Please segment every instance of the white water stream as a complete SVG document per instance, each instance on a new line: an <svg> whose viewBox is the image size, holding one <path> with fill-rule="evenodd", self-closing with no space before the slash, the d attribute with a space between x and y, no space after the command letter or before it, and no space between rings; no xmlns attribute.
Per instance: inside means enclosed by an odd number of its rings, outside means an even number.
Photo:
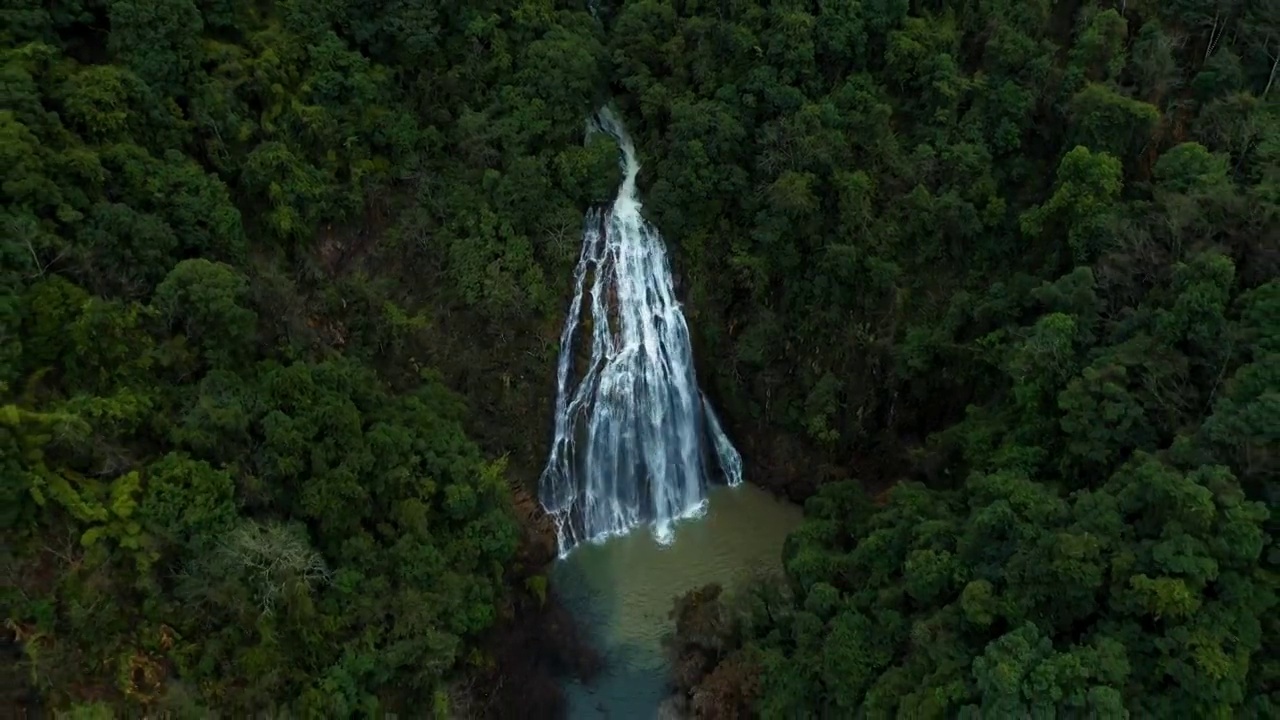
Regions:
<svg viewBox="0 0 1280 720"><path fill-rule="evenodd" d="M639 166L632 141L617 118L605 108L594 119L592 129L610 134L620 146L624 179L610 209L589 213L574 279L574 293L561 339L555 412L555 434L548 462L540 482L540 501L557 523L561 556L580 543L602 541L648 523L658 543L670 542L674 522L705 513L708 485L718 476L731 486L742 482L742 461L697 385L688 328L676 296L663 241L656 229L643 218L635 184ZM589 342L589 358L580 363L578 341Z"/></svg>

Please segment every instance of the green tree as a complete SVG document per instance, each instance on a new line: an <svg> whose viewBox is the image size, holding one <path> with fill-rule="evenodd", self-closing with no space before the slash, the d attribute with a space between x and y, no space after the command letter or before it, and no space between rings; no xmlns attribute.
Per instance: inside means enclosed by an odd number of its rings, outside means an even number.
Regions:
<svg viewBox="0 0 1280 720"><path fill-rule="evenodd" d="M243 306L247 302L248 285L245 279L230 266L201 259L180 261L157 287L151 305L172 327L179 328L183 336L199 346L212 366L231 366L246 357L253 344L257 321L257 313Z"/></svg>

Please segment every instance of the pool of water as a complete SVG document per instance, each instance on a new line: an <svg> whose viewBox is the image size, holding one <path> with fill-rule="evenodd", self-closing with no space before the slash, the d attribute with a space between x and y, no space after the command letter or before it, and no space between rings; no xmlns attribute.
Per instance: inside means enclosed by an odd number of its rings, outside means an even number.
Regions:
<svg viewBox="0 0 1280 720"><path fill-rule="evenodd" d="M571 684L567 689L571 720L652 720L666 695L667 667L661 640L673 627L667 616L677 595L710 582L719 582L728 589L759 570L780 568L781 544L801 520L801 509L750 485L733 488L718 486L711 490L706 515L677 524L672 542L660 545L645 529L598 544L581 546L553 567L553 579L559 593L605 655L607 666L591 685Z"/></svg>

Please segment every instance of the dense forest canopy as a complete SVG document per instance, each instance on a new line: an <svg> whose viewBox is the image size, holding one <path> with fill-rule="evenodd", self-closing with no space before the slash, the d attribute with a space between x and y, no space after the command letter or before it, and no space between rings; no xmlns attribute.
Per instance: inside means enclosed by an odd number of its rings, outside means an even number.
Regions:
<svg viewBox="0 0 1280 720"><path fill-rule="evenodd" d="M1280 90L1280 6L1273 2L903 2L625 3L608 34L622 95L650 155L648 206L678 246L707 366L739 428L767 428L768 447L747 454L757 464L772 452L774 468L798 467L792 484L828 481L806 505L807 521L787 544L785 580L727 598L712 587L689 595L677 605L676 680L693 712L704 717L1122 717L1271 717L1280 711L1277 502L1280 498ZM876 497L840 476L871 469L907 481Z"/></svg>
<svg viewBox="0 0 1280 720"><path fill-rule="evenodd" d="M515 573L520 532L502 455L513 450L507 437L478 437L457 391L469 390L457 368L492 349L497 335L552 322L583 210L613 189L617 152L606 144L582 145L582 123L604 88L602 32L583 8L557 8L548 3L260 3L236 0L90 0L56 3L10 0L3 3L0 164L4 165L0 287L0 372L6 628L20 648L6 656L6 676L21 677L47 709L245 714L254 711L337 717L406 707L447 715L456 677L491 665L477 638L512 610L511 595L545 592L545 581ZM456 358L454 327L472 330L470 356ZM549 364L555 346L528 355L528 365ZM5 706L32 700L10 694Z"/></svg>
<svg viewBox="0 0 1280 720"><path fill-rule="evenodd" d="M807 522L787 546L785 580L727 598L710 591L685 598L678 613L679 686L702 716L1271 715L1279 712L1277 498L1280 451L1280 7L1275 0L927 0L614 2L504 1L456 3L214 0L0 0L0 192L0 488L3 498L7 667L43 705L92 712L360 714L462 712L461 679L493 665L481 638L546 586L523 566L519 501L542 458L556 345L584 210L610 196L618 180L616 147L599 135L584 143L584 118L612 99L637 138L646 211L670 240L699 359L757 480L809 500Z"/></svg>

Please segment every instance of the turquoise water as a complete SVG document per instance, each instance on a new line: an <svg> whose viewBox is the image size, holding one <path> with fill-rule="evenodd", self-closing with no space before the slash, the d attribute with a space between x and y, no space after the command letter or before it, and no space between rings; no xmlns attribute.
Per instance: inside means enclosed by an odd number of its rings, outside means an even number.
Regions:
<svg viewBox="0 0 1280 720"><path fill-rule="evenodd" d="M801 521L800 507L778 500L756 487L745 485L734 488L717 486L711 490L706 515L677 524L671 544L659 545L645 529L598 544L581 546L552 569L553 579L562 597L605 655L607 666L590 686L573 683L567 688L571 720L652 720L666 693L667 664L662 648L662 637L673 629L668 614L676 595L713 581L731 587L752 573L779 567L782 546L787 534Z"/></svg>

